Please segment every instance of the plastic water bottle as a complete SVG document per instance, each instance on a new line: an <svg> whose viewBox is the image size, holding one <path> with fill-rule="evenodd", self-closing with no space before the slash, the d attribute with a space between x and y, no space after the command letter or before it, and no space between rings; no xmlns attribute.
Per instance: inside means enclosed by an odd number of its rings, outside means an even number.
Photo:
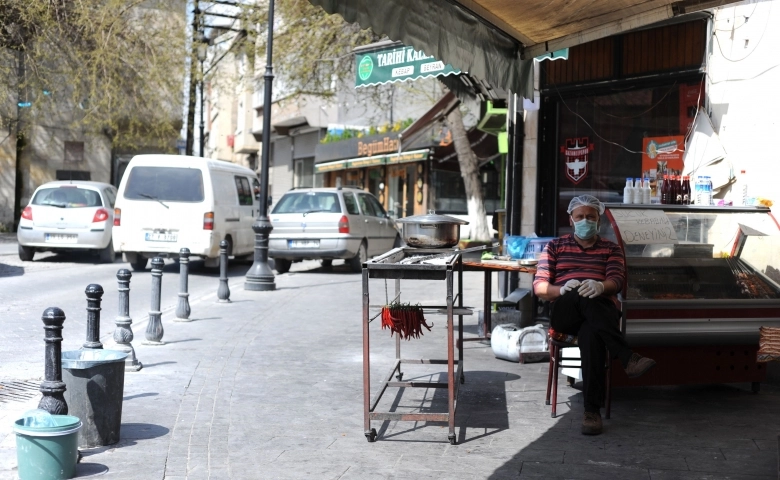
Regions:
<svg viewBox="0 0 780 480"><path fill-rule="evenodd" d="M634 184L632 192L632 202L630 203L637 204L642 204L642 187L641 178L634 178Z"/></svg>
<svg viewBox="0 0 780 480"><path fill-rule="evenodd" d="M644 182L642 188L642 203L645 204L650 204L651 191L649 178L644 178Z"/></svg>
<svg viewBox="0 0 780 480"><path fill-rule="evenodd" d="M623 195L623 203L628 204L632 203L633 195L633 189L632 178L628 177L626 180L626 184L624 188Z"/></svg>
<svg viewBox="0 0 780 480"><path fill-rule="evenodd" d="M748 206L748 187L746 179L746 171L741 169L739 178L739 182L741 186L742 206Z"/></svg>
<svg viewBox="0 0 780 480"><path fill-rule="evenodd" d="M704 176L700 177L701 182L701 200L700 204L706 206L712 205L712 187L711 180L709 176Z"/></svg>

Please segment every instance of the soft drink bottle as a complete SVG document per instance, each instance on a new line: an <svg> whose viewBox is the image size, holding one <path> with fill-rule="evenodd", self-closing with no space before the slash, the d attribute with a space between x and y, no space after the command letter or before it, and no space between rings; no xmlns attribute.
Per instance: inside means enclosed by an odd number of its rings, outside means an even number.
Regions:
<svg viewBox="0 0 780 480"><path fill-rule="evenodd" d="M668 175L663 175L663 183L661 191L661 204L671 204L671 187Z"/></svg>
<svg viewBox="0 0 780 480"><path fill-rule="evenodd" d="M674 191L673 196L674 200L674 204L681 205L682 203L682 194L681 177L678 175L674 177L673 186Z"/></svg>
<svg viewBox="0 0 780 480"><path fill-rule="evenodd" d="M684 176L682 186L682 204L687 205L691 205L691 192L689 180L690 176Z"/></svg>

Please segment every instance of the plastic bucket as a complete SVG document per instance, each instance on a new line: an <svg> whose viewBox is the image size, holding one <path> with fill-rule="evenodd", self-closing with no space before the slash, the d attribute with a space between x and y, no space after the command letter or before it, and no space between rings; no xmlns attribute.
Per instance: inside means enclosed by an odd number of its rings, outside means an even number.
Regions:
<svg viewBox="0 0 780 480"><path fill-rule="evenodd" d="M42 427L24 426L24 419L16 420L14 427L16 438L18 469L19 478L23 480L54 480L69 479L75 476L78 453L78 433L83 424L78 417L67 415L53 415L52 418L57 425L52 427Z"/></svg>
<svg viewBox="0 0 780 480"><path fill-rule="evenodd" d="M66 385L65 397L70 413L82 419L84 426L79 434L78 447L87 448L109 445L119 442L120 433L125 367L126 352L111 350L95 349L62 352L63 381Z"/></svg>

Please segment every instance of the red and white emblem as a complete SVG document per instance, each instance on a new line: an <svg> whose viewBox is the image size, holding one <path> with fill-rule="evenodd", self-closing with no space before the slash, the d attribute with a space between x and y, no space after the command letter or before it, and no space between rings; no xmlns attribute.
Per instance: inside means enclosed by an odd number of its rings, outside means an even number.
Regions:
<svg viewBox="0 0 780 480"><path fill-rule="evenodd" d="M566 139L566 145L561 147L561 153L563 153L565 158L566 176L576 185L587 176L588 171L589 153L593 150L593 146L589 141L588 137L580 137L582 138Z"/></svg>

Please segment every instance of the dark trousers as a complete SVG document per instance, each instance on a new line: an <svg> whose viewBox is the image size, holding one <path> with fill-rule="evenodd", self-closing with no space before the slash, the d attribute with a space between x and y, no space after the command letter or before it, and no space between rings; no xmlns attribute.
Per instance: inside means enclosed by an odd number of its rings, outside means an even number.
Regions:
<svg viewBox="0 0 780 480"><path fill-rule="evenodd" d="M556 331L577 336L580 350L583 376L585 412L599 412L604 401L606 352L608 350L612 358L618 358L625 368L633 352L625 341L619 329L620 313L612 301L604 297L589 298L580 296L576 290L567 292L552 303L551 327Z"/></svg>

